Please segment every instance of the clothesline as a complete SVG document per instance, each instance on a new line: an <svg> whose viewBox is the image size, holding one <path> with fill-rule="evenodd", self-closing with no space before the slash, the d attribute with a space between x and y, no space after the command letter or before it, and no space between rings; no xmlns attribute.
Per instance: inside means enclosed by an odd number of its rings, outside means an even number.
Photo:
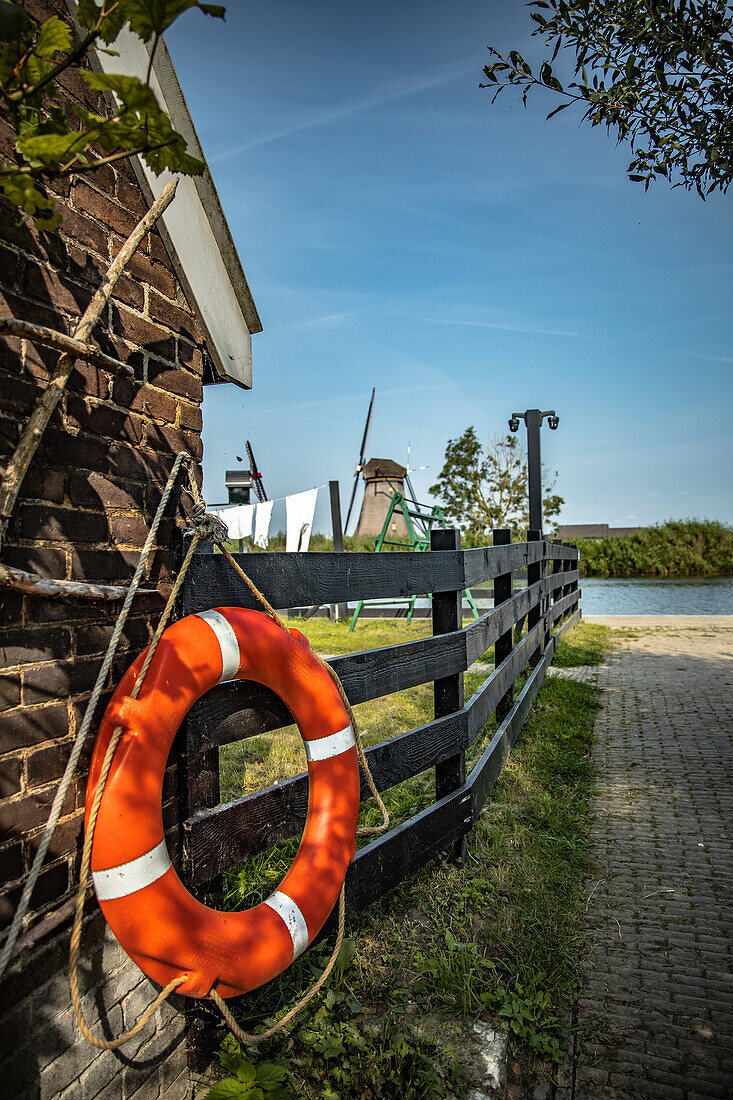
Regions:
<svg viewBox="0 0 733 1100"><path fill-rule="evenodd" d="M308 550L317 499L318 490L327 486L322 485L302 492L254 504L233 504L211 507L210 511L217 515L227 526L229 537L241 539L251 537L254 525L254 543L264 550L269 543L269 529L274 502L285 500L286 506L286 552L304 552Z"/></svg>
<svg viewBox="0 0 733 1100"><path fill-rule="evenodd" d="M223 509L236 507L238 506L227 502L220 502L206 506L210 509ZM301 495L298 493L296 494L289 494L279 498L273 498L266 503L278 503L287 500L289 496L294 496ZM319 490L328 488L328 482L314 487L316 491ZM302 492L307 492L312 490L306 490Z"/></svg>

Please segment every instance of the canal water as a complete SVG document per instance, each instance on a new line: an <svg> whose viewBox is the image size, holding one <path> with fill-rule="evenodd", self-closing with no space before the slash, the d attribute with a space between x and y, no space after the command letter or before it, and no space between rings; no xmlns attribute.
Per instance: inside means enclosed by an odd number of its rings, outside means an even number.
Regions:
<svg viewBox="0 0 733 1100"><path fill-rule="evenodd" d="M584 615L656 615L660 614L697 615L733 615L733 577L710 577L706 578L640 578L636 579L602 578L581 578L581 605Z"/></svg>

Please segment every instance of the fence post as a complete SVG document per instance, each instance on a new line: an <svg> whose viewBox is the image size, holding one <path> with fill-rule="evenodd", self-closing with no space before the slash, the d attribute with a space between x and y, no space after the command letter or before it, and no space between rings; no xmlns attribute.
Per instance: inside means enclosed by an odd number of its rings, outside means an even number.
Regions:
<svg viewBox="0 0 733 1100"><path fill-rule="evenodd" d="M537 625L542 615L543 605L543 600L541 596L529 610L527 620L528 632ZM544 561L527 564L527 582L528 586L542 580ZM532 667L536 666L541 657L543 648L541 642L529 657L529 662ZM529 529L526 541L530 543L543 540L541 530Z"/></svg>
<svg viewBox="0 0 733 1100"><path fill-rule="evenodd" d="M564 587L554 589L548 601L548 619L545 634L545 647L549 643L552 627L549 617L550 610L554 604L564 594ZM563 559L555 559L552 563L552 576L566 570L566 561ZM552 539L552 545L562 545L561 539Z"/></svg>
<svg viewBox="0 0 733 1100"><path fill-rule="evenodd" d="M344 551L344 546L341 513L339 481L330 479L329 484L331 517L332 521L333 551L340 554ZM329 604L330 617L332 621L348 618L348 611L346 603Z"/></svg>
<svg viewBox="0 0 733 1100"><path fill-rule="evenodd" d="M450 591L432 594L432 613L433 635L441 635L462 628L462 611L463 591ZM464 702L464 686L462 673L458 673L434 680L434 716L438 718L462 709ZM459 788L466 782L465 754L463 750L452 756L437 762L435 766L435 796L437 801ZM431 551L448 550L460 550L460 531L456 529L434 529L430 535ZM465 858L467 850L467 839L464 835L450 849L452 857L457 860Z"/></svg>
<svg viewBox="0 0 733 1100"><path fill-rule="evenodd" d="M204 904L221 909L223 905L222 875L194 888L190 857L182 824L197 810L218 805L220 801L219 758L219 746L189 756L187 749L188 723L184 720L174 742L177 770L178 807L181 839L181 876L188 889ZM203 1073L211 1063L221 1038L221 1024L210 1004L202 999L191 1000L187 997L185 1006L187 1057L188 1069L193 1073ZM189 614L187 581L184 581L177 608L180 617ZM193 532L184 531L179 550L179 563L188 549ZM214 547L201 541L196 554L214 554Z"/></svg>
<svg viewBox="0 0 733 1100"><path fill-rule="evenodd" d="M512 571L494 577L493 590L493 599L495 607L512 596ZM495 667L499 666L509 655L513 647L513 627L497 638L495 645ZM513 684L500 700L496 708L496 718L499 723L510 710L513 703L514 693ZM507 545L511 544L512 538L510 529L493 529L493 546Z"/></svg>
<svg viewBox="0 0 733 1100"><path fill-rule="evenodd" d="M567 568L569 572L572 569L579 569L580 565L579 560L579 553L577 553L577 547L575 547L570 543L565 543L566 546L569 546L576 550L577 557L576 557L575 561L569 560L567 562ZM567 586L567 593L578 592L579 584L576 579ZM568 616L574 613L578 606L578 602L577 598L572 607L568 609L567 614Z"/></svg>

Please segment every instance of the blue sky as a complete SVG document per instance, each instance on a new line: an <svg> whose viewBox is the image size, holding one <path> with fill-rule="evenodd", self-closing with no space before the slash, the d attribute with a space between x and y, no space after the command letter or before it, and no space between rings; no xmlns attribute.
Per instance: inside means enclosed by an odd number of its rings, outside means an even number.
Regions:
<svg viewBox="0 0 733 1100"><path fill-rule="evenodd" d="M347 502L371 388L378 389L369 455L405 461L409 442L414 465L431 464L412 478L421 497L440 471L446 441L473 424L482 437L504 431L509 414L528 407L555 408L561 418L558 432L543 431L543 457L557 475L565 522L649 523L690 515L733 521L731 466L733 223L730 198L715 196L707 201L662 183L646 192L625 177L629 154L601 129L581 128L570 109L545 122L556 101L537 95L525 110L510 89L491 107L489 93L478 89L488 44L539 56L526 7L513 0L347 4L317 0L247 4L233 0L225 24L188 12L166 37L265 329L253 338L254 387L249 393L229 386L208 387L204 401L205 491L210 502L225 500L224 475L250 438L272 498L338 479ZM327 493L321 493L315 528L329 530Z"/></svg>

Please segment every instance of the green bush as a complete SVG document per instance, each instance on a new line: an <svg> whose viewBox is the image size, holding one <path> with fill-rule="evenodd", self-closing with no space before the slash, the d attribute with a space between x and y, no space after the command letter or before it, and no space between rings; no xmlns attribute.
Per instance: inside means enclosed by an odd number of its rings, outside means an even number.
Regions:
<svg viewBox="0 0 733 1100"><path fill-rule="evenodd" d="M581 568L583 576L622 577L646 576L651 577L672 577L705 576L733 574L733 528L717 521L671 520L630 535L577 539L581 555Z"/></svg>

